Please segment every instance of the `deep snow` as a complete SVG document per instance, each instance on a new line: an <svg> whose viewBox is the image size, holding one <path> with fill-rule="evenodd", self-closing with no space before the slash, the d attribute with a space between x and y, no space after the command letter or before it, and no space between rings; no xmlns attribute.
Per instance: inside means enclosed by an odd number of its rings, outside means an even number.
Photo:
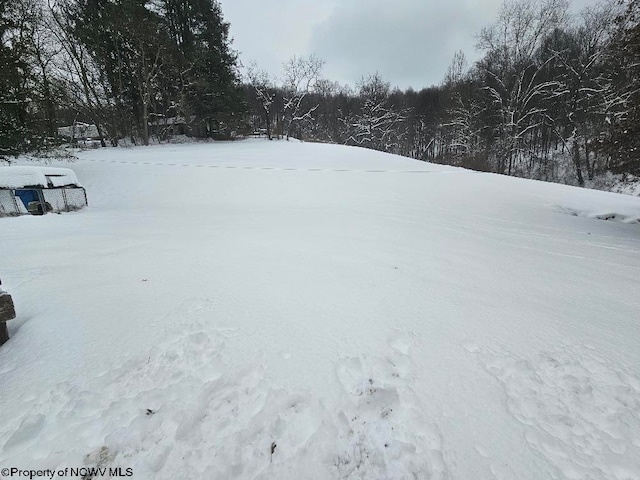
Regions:
<svg viewBox="0 0 640 480"><path fill-rule="evenodd" d="M350 147L254 140L241 142L90 150L70 165L88 191L89 207L77 213L0 219L0 277L16 303L18 318L8 324L12 339L0 349L0 467L51 468L90 466L131 467L135 478L231 478L640 479L640 198L461 170Z"/></svg>

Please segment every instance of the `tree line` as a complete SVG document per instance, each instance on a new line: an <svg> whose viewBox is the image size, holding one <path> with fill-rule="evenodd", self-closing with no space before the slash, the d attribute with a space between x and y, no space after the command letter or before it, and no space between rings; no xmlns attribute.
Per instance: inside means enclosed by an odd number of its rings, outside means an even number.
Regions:
<svg viewBox="0 0 640 480"><path fill-rule="evenodd" d="M434 162L505 174L552 181L567 180L580 185L604 172L640 174L640 26L640 2L636 0L610 0L571 15L568 0L511 0L504 3L496 22L478 33L477 42L482 56L470 66L461 51L455 55L441 84L417 91L395 89L377 73L363 77L355 89L315 77L304 97L300 110L310 115L297 119L292 130L285 114L286 99L292 87L268 80L268 75L250 69L245 92L253 126L277 134L294 134L297 138L360 146Z"/></svg>
<svg viewBox="0 0 640 480"><path fill-rule="evenodd" d="M568 0L506 0L495 23L477 33L480 58L470 66L461 51L455 55L441 84L416 91L395 89L377 73L363 77L354 88L322 78L323 61L315 56L294 57L285 63L279 76L270 75L253 63L242 70L229 38L229 27L216 0L0 0L0 157L46 148L61 142L57 127L81 121L95 125L102 145L116 145L123 140L147 145L153 135L164 139L179 121L186 134L196 137L230 138L259 132L269 138L280 137L354 145L431 161L510 175L556 181L566 179L581 185L603 172L640 174L640 0L607 0L578 14L570 14Z"/></svg>
<svg viewBox="0 0 640 480"><path fill-rule="evenodd" d="M237 59L228 39L229 24L224 22L219 4L209 0L29 0L0 0L0 155L8 155L45 147L58 141L57 127L79 121L96 125L103 146L108 142L116 146L122 138L130 138L134 143L148 144L152 129L161 134L161 119L179 116L188 119L190 133L196 136L212 136L230 129L244 110L237 68Z"/></svg>

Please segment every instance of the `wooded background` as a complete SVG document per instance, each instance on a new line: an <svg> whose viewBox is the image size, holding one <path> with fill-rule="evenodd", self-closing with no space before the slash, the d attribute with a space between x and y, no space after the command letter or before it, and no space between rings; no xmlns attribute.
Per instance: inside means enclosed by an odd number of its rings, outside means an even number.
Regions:
<svg viewBox="0 0 640 480"><path fill-rule="evenodd" d="M376 73L366 74L355 87L341 85L322 76L323 60L314 56L294 57L284 64L280 75L270 75L255 64L241 66L229 40L229 27L217 2L208 0L0 0L0 156L5 158L25 152L43 151L67 141L57 128L81 122L96 125L96 137L103 146L166 140L179 133L201 138L231 139L259 133L271 138L287 138L355 145L429 161L510 175L582 185L607 172L640 175L640 0L608 0L572 16L567 0L513 0L505 2L497 20L477 34L481 58L469 65L461 51L455 55L441 83L417 91L396 89Z"/></svg>

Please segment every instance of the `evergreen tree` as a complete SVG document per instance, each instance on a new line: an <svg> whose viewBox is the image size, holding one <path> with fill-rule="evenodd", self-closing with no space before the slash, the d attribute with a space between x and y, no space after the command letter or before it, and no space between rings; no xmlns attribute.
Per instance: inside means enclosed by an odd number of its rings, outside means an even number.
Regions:
<svg viewBox="0 0 640 480"><path fill-rule="evenodd" d="M24 30L28 27L18 14L18 3L13 0L0 0L0 158L18 154L29 148L33 135L29 117L29 67L26 61L27 46L26 41L29 37Z"/></svg>
<svg viewBox="0 0 640 480"><path fill-rule="evenodd" d="M115 107L121 119L121 133L139 137L144 144L148 144L149 136L148 127L150 112L157 87L157 78L165 60L166 38L161 30L159 16L146 7L146 0L81 0L70 14L75 16L75 37L84 44L101 66L101 74L110 89L108 93L115 101Z"/></svg>
<svg viewBox="0 0 640 480"><path fill-rule="evenodd" d="M178 106L180 111L188 120L195 134L199 136L227 136L243 108L236 65L237 60L236 53L230 48L229 31L229 24L224 22L220 6L215 0L162 0L162 13L169 35L179 55L176 62L180 87Z"/></svg>
<svg viewBox="0 0 640 480"><path fill-rule="evenodd" d="M606 145L608 151L612 158L612 168L613 172L640 174L640 0L630 0L625 2L626 8L624 12L618 16L616 21L618 29L614 43L611 50L611 67L614 72L614 82L615 86L609 99L610 107L609 111L610 135Z"/></svg>

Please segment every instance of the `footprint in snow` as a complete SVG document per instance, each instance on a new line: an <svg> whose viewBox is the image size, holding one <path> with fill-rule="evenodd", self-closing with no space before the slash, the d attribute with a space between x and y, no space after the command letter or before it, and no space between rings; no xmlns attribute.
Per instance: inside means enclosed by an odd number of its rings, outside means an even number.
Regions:
<svg viewBox="0 0 640 480"><path fill-rule="evenodd" d="M521 358L507 352L486 351L478 353L481 362L487 372L498 379L507 398L506 407L516 420L522 423L528 444L543 455L568 478L593 478L606 479L637 478L640 471L640 379L620 365L598 357L596 353L583 347L568 347L556 352L544 352L529 358Z"/></svg>

